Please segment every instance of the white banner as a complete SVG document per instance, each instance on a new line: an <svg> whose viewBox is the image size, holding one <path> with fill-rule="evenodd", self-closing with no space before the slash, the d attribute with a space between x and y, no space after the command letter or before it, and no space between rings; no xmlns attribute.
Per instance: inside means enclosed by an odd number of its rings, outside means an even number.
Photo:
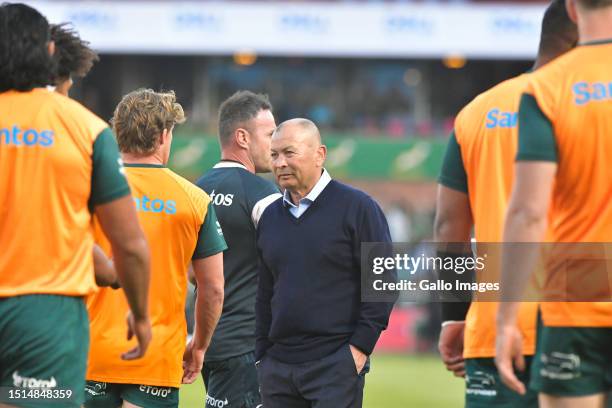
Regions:
<svg viewBox="0 0 612 408"><path fill-rule="evenodd" d="M455 54L470 58L532 59L536 54L541 20L545 5L475 4L459 5L407 4L382 3L378 4L285 2L259 3L224 2L94 1L81 2L71 1L28 2L41 11L53 23L71 21L84 39L89 40L98 51L106 53L203 54L231 55L242 50L264 55L417 58L437 58Z"/></svg>

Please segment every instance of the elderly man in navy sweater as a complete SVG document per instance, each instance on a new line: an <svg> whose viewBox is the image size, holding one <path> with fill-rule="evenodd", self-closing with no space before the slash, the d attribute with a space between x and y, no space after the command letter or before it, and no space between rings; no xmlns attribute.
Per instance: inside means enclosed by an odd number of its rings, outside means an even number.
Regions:
<svg viewBox="0 0 612 408"><path fill-rule="evenodd" d="M264 408L327 408L362 407L364 375L369 369L369 359L381 332L386 328L393 303L361 302L360 251L362 242L391 242L386 218L375 201L364 193L332 179L323 166L327 153L314 122L304 119L293 119L279 125L272 138L271 152L274 175L285 195L267 207L260 219L257 234L257 243L260 260L259 284L256 302L256 356Z"/></svg>

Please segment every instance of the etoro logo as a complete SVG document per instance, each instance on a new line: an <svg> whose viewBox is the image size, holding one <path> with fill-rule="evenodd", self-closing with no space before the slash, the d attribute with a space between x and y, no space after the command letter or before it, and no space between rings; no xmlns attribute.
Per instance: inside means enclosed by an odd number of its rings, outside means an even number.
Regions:
<svg viewBox="0 0 612 408"><path fill-rule="evenodd" d="M139 389L140 391L150 395L163 398L167 398L171 393L172 392L171 388L165 387L160 387L145 385L140 385Z"/></svg>
<svg viewBox="0 0 612 408"><path fill-rule="evenodd" d="M212 203L217 206L231 206L233 202L234 194L225 194L217 193L213 190L210 195Z"/></svg>
<svg viewBox="0 0 612 408"><path fill-rule="evenodd" d="M222 408L227 406L229 402L228 402L227 398L223 399L225 400L217 399L207 394L206 399L206 407L210 406L216 408Z"/></svg>
<svg viewBox="0 0 612 408"><path fill-rule="evenodd" d="M38 379L31 377L20 376L17 370L12 374L13 378L13 384L15 387L30 388L54 388L58 385L53 375L49 380Z"/></svg>

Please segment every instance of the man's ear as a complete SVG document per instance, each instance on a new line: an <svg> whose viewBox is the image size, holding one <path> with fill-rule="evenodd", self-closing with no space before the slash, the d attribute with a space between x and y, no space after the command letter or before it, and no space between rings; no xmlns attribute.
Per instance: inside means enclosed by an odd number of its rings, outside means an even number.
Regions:
<svg viewBox="0 0 612 408"><path fill-rule="evenodd" d="M235 130L234 134L234 138L236 142L236 144L242 148L247 149L249 148L250 140L250 135L248 131L243 128L239 128Z"/></svg>
<svg viewBox="0 0 612 408"><path fill-rule="evenodd" d="M572 22L577 23L578 18L576 9L577 5L575 0L565 0L566 9L567 9L568 16Z"/></svg>
<svg viewBox="0 0 612 408"><path fill-rule="evenodd" d="M322 168L326 159L327 151L327 147L324 145L320 145L317 150L317 164Z"/></svg>
<svg viewBox="0 0 612 408"><path fill-rule="evenodd" d="M47 45L47 49L50 56L53 56L55 53L56 49L55 42L53 41L49 41Z"/></svg>

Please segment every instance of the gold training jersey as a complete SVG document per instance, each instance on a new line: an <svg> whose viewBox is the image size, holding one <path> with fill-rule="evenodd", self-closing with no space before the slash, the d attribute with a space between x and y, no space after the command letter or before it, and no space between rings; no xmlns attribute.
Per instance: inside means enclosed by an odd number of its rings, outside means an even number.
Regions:
<svg viewBox="0 0 612 408"><path fill-rule="evenodd" d="M518 129L517 125L519 100L529 78L528 73L503 82L478 96L463 109L457 117L454 130L450 140L439 181L442 185L468 194L474 224L475 236L478 243L502 242L504 221L513 181L514 163L517 147ZM482 302L474 301L470 306L466 319L464 346L464 358L494 357L495 353L495 320L498 304L494 302ZM535 352L535 337L537 309L537 303L525 303L520 306L519 324L524 340L524 353L529 356Z"/></svg>
<svg viewBox="0 0 612 408"><path fill-rule="evenodd" d="M581 45L534 73L521 100L520 109L519 146L517 160L530 161L552 161L558 164L551 201L549 231L553 242L568 243L612 243L612 166L610 162L612 155L612 40ZM545 326L612 327L612 303L577 302L573 303L542 303L541 308ZM550 279L555 280L554 271L548 273ZM607 260L607 271L611 261ZM604 284L611 285L606 279Z"/></svg>
<svg viewBox="0 0 612 408"><path fill-rule="evenodd" d="M149 296L149 311L152 324L153 339L145 356L141 359L130 361L121 360L120 355L136 345L135 340L127 341L125 318L129 309L123 292L104 288L88 298L87 304L91 322L91 346L86 379L95 381L173 387L180 387L182 375L182 359L186 341L185 305L187 292L187 269L192 259L204 258L223 251L227 248L208 195L202 190L163 166L140 164L126 164L127 177L131 187L140 222L148 242L151 254L151 276ZM96 240L107 252L109 246L96 224Z"/></svg>
<svg viewBox="0 0 612 408"><path fill-rule="evenodd" d="M83 296L95 289L92 254L93 238L91 231L91 210L95 205L106 203L130 193L119 158L116 142L106 123L75 101L45 88L37 88L27 92L7 91L0 94L0 249L0 297L34 294L55 294L73 296Z"/></svg>

